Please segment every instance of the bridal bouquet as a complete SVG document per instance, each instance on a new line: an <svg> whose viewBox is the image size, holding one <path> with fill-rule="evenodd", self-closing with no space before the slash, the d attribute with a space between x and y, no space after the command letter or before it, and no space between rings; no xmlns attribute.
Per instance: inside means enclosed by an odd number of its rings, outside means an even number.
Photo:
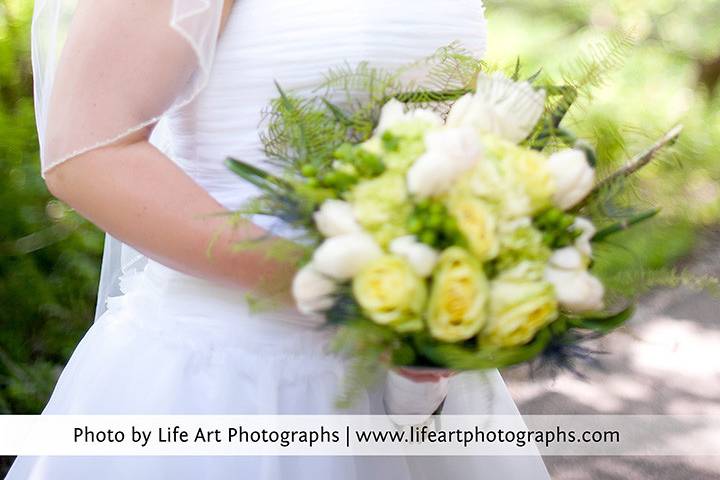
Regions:
<svg viewBox="0 0 720 480"><path fill-rule="evenodd" d="M386 73L367 67L330 73L325 89L303 97L282 91L269 112L268 129L263 139L270 165L263 170L231 158L228 166L262 191L241 213L270 215L301 230L309 247L306 261L295 277L292 293L302 314L324 315L329 324L340 325L336 348L356 357L355 375L361 375L388 361L392 364L466 370L504 367L553 355L566 361L572 356L591 353L579 345L586 336L608 332L631 318L632 302L608 304L603 283L591 273L595 244L656 214L657 210L634 212L618 221L591 208L607 186L642 167L655 151L675 137L678 131L601 183L597 180L594 149L559 125L578 93L576 86L535 85L536 79L486 72L481 62L447 49L429 61L419 81L408 84L401 73Z"/></svg>

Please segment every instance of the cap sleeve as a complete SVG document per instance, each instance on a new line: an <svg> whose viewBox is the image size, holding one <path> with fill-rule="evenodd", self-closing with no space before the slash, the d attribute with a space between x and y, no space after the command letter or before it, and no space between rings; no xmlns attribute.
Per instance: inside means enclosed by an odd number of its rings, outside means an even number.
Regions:
<svg viewBox="0 0 720 480"><path fill-rule="evenodd" d="M190 102L206 84L213 61L223 10L223 0L37 0L35 6L32 35L35 84L35 104L43 173L63 162L93 149L110 144L157 122L161 116Z"/></svg>

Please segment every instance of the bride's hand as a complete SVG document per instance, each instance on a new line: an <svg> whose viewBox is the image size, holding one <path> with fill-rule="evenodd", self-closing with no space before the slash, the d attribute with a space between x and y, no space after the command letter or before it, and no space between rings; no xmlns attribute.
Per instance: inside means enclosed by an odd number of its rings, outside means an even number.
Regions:
<svg viewBox="0 0 720 480"><path fill-rule="evenodd" d="M404 367L397 367L393 369L400 375L408 379L418 383L433 382L438 382L444 379L446 379L456 374L455 371L447 369L423 369Z"/></svg>

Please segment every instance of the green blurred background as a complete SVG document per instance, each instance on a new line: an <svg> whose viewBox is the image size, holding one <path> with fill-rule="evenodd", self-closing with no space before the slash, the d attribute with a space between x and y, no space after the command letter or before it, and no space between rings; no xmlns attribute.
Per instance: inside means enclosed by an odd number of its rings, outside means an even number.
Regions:
<svg viewBox="0 0 720 480"><path fill-rule="evenodd" d="M633 259L655 269L689 255L698 236L717 223L720 209L720 0L642 0L592 1L511 0L486 2L490 31L489 62L510 68L520 56L526 75L542 67L545 76L556 77L582 53L592 54L593 47L614 31L631 31L637 42L624 56L623 65L606 74L604 85L595 90L593 100L583 99L568 120L574 128L597 143L599 154L618 163L642 149L675 123L682 122L687 127L678 146L641 174L636 192L642 201L663 206L663 214L639 234L626 234L618 240ZM59 372L93 318L103 235L49 195L40 176L33 112L29 40L32 0L0 0L0 413L39 413L50 393ZM629 261L622 254L615 261Z"/></svg>
<svg viewBox="0 0 720 480"><path fill-rule="evenodd" d="M0 5L0 413L35 413L41 410L51 391L59 372L93 318L94 302L103 237L99 232L49 195L39 174L38 151L33 111L29 34L33 2L22 0L1 0Z"/></svg>

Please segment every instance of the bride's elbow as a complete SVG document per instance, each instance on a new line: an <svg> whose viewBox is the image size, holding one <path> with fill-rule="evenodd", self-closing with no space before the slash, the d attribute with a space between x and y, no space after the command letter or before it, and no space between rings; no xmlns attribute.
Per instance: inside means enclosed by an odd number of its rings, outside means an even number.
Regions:
<svg viewBox="0 0 720 480"><path fill-rule="evenodd" d="M69 190L69 183L67 176L64 171L65 169L63 165L58 165L45 172L43 176L44 178L45 184L49 192L55 197L63 201L67 201L66 195Z"/></svg>
<svg viewBox="0 0 720 480"><path fill-rule="evenodd" d="M90 164L94 161L91 157L95 156L94 152L88 152L60 163L45 171L43 175L46 186L49 192L55 197L73 207L75 200L85 192L89 187L88 177L91 173Z"/></svg>

